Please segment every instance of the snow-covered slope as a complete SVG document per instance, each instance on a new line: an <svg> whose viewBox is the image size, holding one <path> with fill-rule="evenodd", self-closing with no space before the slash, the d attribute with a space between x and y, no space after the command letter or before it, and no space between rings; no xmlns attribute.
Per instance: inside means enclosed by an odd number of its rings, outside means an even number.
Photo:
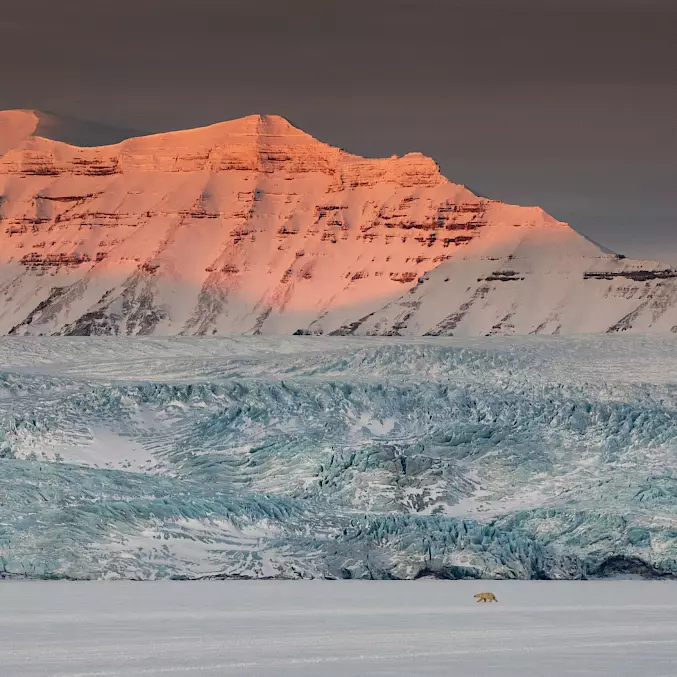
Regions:
<svg viewBox="0 0 677 677"><path fill-rule="evenodd" d="M0 571L33 576L120 577L206 576L411 578L420 576L573 578L627 573L677 577L677 344L672 337L607 337L431 338L240 337L232 339L2 338L0 346Z"/></svg>
<svg viewBox="0 0 677 677"><path fill-rule="evenodd" d="M516 207L479 197L442 177L434 161L416 153L385 159L365 159L319 142L276 116L252 116L199 129L128 139L112 146L79 147L39 136L49 128L49 118L29 111L0 112L0 334L116 334L195 335L263 333L462 335L634 331L672 331L677 325L677 273L655 262L628 261L603 250L537 208Z"/></svg>

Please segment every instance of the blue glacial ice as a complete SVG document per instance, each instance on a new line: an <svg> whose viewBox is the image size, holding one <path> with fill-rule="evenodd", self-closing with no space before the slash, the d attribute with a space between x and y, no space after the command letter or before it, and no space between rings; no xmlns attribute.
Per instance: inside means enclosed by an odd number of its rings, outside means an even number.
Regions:
<svg viewBox="0 0 677 677"><path fill-rule="evenodd" d="M584 578L627 575L650 577L677 576L677 341L668 337L606 336L570 338L474 339L237 338L226 339L4 338L0 349L0 573L41 578L420 578Z"/></svg>

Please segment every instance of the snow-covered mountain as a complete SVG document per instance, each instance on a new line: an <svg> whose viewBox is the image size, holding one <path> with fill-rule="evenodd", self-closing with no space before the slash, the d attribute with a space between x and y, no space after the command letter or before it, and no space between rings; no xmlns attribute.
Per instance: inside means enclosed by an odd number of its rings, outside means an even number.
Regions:
<svg viewBox="0 0 677 677"><path fill-rule="evenodd" d="M609 253L536 207L518 207L479 197L442 176L433 160L417 153L385 159L366 159L319 142L278 116L252 116L199 129L128 139L114 145L84 148L41 136L58 127L46 116L29 111L0 112L0 334L97 334L210 335L284 333L394 335L464 335L636 331L677 332L677 272L656 262L631 260Z"/></svg>

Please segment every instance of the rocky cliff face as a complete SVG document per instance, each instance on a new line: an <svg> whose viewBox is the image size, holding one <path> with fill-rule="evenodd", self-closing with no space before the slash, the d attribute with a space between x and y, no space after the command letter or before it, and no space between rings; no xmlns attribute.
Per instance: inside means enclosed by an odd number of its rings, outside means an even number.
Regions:
<svg viewBox="0 0 677 677"><path fill-rule="evenodd" d="M539 209L517 207L482 198L442 177L433 160L416 153L387 159L365 159L321 143L277 116L253 116L204 128L131 139L106 147L78 147L40 137L40 117L31 111L0 112L0 333L85 335L94 334L216 335L243 333L466 335L622 331L677 331L677 273L657 263L631 261L606 252Z"/></svg>

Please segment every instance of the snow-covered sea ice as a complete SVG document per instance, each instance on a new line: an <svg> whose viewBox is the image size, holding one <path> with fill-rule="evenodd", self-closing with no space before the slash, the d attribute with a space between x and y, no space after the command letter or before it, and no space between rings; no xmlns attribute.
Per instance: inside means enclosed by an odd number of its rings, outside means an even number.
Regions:
<svg viewBox="0 0 677 677"><path fill-rule="evenodd" d="M570 677L578 674L599 677L672 677L677 663L677 586L671 582L499 582L443 581L377 582L276 581L164 582L142 584L121 582L24 582L0 585L3 612L0 616L0 662L3 677L137 677L156 675L282 677L345 677L355 675L489 677ZM472 594L488 588L498 596L498 604L476 604Z"/></svg>

